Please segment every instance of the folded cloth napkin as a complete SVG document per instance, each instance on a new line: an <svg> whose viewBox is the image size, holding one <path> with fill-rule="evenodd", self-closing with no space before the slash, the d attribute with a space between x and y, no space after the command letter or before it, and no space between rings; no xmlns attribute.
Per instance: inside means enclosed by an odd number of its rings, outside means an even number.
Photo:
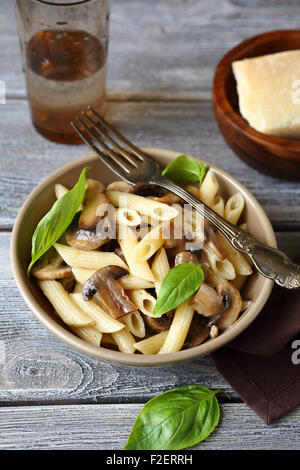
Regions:
<svg viewBox="0 0 300 470"><path fill-rule="evenodd" d="M232 387L249 406L268 424L284 415L300 404L300 289L288 290L275 285L270 297L262 311L251 325L241 335L221 349L211 355L218 370ZM300 257L296 260L300 265Z"/></svg>

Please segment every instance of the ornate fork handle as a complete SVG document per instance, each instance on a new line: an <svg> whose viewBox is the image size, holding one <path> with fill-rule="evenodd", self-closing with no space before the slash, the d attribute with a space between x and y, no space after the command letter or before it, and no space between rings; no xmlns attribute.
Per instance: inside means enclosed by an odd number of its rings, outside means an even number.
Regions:
<svg viewBox="0 0 300 470"><path fill-rule="evenodd" d="M236 249L247 254L260 273L266 277L272 279L281 286L291 289L300 287L300 266L292 262L284 253L277 249L271 248L258 242L251 234L225 220L206 205L200 201L179 184L161 176L154 176L150 183L161 186L177 195L188 203L199 213L209 221L215 225L220 231Z"/></svg>

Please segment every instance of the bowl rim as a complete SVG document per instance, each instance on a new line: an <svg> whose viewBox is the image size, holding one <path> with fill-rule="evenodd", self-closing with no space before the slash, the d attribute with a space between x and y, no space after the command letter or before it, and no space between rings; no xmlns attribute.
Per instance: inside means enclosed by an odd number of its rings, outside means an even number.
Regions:
<svg viewBox="0 0 300 470"><path fill-rule="evenodd" d="M83 340L67 330L48 315L41 306L27 284L28 280L17 254L17 247L20 228L28 210L43 189L52 184L61 176L74 168L88 166L89 160L98 158L96 154L89 154L64 165L47 176L27 197L17 215L12 232L10 246L10 257L13 276L17 285L18 289L26 304L40 322L51 332L65 343L82 353L102 361L124 365L145 367L151 366L174 365L178 363L189 361L211 353L226 344L247 328L259 314L269 297L274 284L273 280L265 278L263 286L254 304L249 307L251 314L240 317L237 323L217 337L196 347L173 353L157 355L129 354L92 345ZM259 211L264 220L265 232L268 244L272 247L277 248L275 235L271 224L264 210L255 198L240 182L226 172L215 165L200 159L218 174L237 187L246 197L249 203ZM182 153L172 150L148 147L140 148L155 158L164 155L170 158L174 158ZM238 327L239 332L235 334Z"/></svg>
<svg viewBox="0 0 300 470"><path fill-rule="evenodd" d="M231 69L233 60L238 60L234 57L252 45L252 43L258 39L262 41L268 42L274 34L278 34L278 38L283 35L292 34L297 34L300 38L300 30L289 30L284 29L280 30L277 30L265 32L251 37L244 40L228 51L220 60L216 67L213 82L213 99L214 105L220 107L225 115L229 118L234 126L250 136L255 141L260 144L267 143L272 146L279 147L284 146L287 150L300 152L300 141L282 138L263 133L256 130L248 124L248 123L240 114L235 111L227 97L224 85L226 74ZM291 154L287 155L283 154L279 157L275 155L272 156L280 159L295 160L298 164L299 160L299 155L295 154ZM224 105L226 102L226 110Z"/></svg>

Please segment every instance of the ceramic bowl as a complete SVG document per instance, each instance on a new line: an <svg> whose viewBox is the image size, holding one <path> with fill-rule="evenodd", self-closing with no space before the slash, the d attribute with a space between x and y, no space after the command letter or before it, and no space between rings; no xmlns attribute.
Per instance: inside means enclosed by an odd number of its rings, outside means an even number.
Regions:
<svg viewBox="0 0 300 470"><path fill-rule="evenodd" d="M60 183L71 188L77 180L83 167L88 166L90 170L87 176L101 181L106 184L118 179L99 159L96 155L88 155L64 166L50 175L30 194L19 212L13 229L11 241L11 262L14 277L20 292L27 305L37 318L54 334L68 345L87 355L94 357L101 361L106 361L134 366L153 366L170 365L194 359L212 352L223 346L247 328L259 313L270 295L273 285L272 281L254 272L245 285L243 291L243 299L251 300L251 304L235 323L216 338L209 340L197 347L170 354L158 355L127 354L102 347L93 346L76 336L58 319L49 303L34 281L26 276L26 270L30 259L32 235L38 222L51 207L55 200L54 189L55 183ZM239 191L245 197L245 206L243 220L247 221L250 232L260 241L272 247L276 247L276 239L271 225L263 209L246 188L230 175L213 165L209 165L217 176L221 189L220 194L226 198ZM143 148L143 149L164 166L177 156L178 152L160 149Z"/></svg>

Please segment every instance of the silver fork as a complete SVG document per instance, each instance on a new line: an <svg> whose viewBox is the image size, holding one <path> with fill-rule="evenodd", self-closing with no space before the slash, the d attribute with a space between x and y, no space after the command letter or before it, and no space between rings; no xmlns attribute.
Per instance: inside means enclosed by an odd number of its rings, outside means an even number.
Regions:
<svg viewBox="0 0 300 470"><path fill-rule="evenodd" d="M89 107L88 112L84 112L71 124L88 146L97 153L100 158L109 168L121 178L132 185L141 182L145 182L165 188L178 196L188 203L198 212L210 222L214 224L236 249L248 255L259 272L264 276L273 280L281 286L291 289L300 287L300 266L294 263L280 250L268 247L257 241L251 234L227 221L190 193L181 185L161 175L161 170L159 164L130 142L119 132L104 120L93 108Z"/></svg>

